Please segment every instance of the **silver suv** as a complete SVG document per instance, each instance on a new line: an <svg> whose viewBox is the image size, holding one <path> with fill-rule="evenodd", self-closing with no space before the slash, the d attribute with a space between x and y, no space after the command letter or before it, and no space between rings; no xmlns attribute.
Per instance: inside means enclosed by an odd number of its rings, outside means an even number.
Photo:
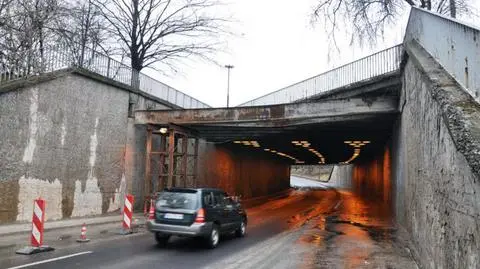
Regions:
<svg viewBox="0 0 480 269"><path fill-rule="evenodd" d="M154 219L147 222L147 229L153 233L159 245L166 245L171 235L193 237L198 237L204 239L208 247L214 248L218 245L221 234L236 232L235 233L238 237L242 237L246 234L247 219L247 215L241 204L230 197L223 191L219 189L209 188L171 188L158 193L155 205L155 214Z"/></svg>

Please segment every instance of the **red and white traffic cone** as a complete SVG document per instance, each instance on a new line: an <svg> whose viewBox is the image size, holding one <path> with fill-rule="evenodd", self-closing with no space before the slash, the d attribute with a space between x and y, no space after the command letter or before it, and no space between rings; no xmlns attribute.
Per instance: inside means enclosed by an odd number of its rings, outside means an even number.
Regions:
<svg viewBox="0 0 480 269"><path fill-rule="evenodd" d="M76 241L81 243L88 242L91 240L87 238L87 230L86 225L84 222L81 229L81 233L80 236Z"/></svg>
<svg viewBox="0 0 480 269"><path fill-rule="evenodd" d="M150 201L149 215L148 218L149 220L153 220L155 217L155 213L154 202L152 198Z"/></svg>

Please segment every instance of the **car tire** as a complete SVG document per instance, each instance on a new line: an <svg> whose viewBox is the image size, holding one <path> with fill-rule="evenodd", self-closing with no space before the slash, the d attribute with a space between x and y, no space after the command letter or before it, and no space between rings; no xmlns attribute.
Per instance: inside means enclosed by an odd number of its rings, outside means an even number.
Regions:
<svg viewBox="0 0 480 269"><path fill-rule="evenodd" d="M170 237L169 235L165 235L158 232L156 232L155 235L155 239L157 243L157 245L162 247L166 246Z"/></svg>
<svg viewBox="0 0 480 269"><path fill-rule="evenodd" d="M244 237L246 233L246 230L247 224L245 220L242 220L240 227L235 231L235 235L238 237Z"/></svg>
<svg viewBox="0 0 480 269"><path fill-rule="evenodd" d="M214 225L213 224L212 229L209 235L206 239L206 246L211 249L213 249L217 247L220 240L220 231L218 225Z"/></svg>

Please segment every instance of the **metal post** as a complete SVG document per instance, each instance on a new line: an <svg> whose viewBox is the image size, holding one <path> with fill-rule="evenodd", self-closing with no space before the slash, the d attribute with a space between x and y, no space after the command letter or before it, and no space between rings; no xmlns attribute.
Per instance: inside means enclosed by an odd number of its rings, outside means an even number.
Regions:
<svg viewBox="0 0 480 269"><path fill-rule="evenodd" d="M169 188L173 187L173 183L174 165L175 137L175 131L172 129L170 129L169 136L169 144L168 155L169 159L168 174L168 178L167 187Z"/></svg>
<svg viewBox="0 0 480 269"><path fill-rule="evenodd" d="M151 179L151 158L152 138L152 129L149 125L147 128L146 149L146 158L145 169L144 192L144 196L147 197L150 195Z"/></svg>
<svg viewBox="0 0 480 269"><path fill-rule="evenodd" d="M229 96L230 80L230 70L235 66L231 65L225 65L225 68L227 68L227 109L229 106Z"/></svg>
<svg viewBox="0 0 480 269"><path fill-rule="evenodd" d="M110 57L108 57L107 68L107 78L110 78L110 71L111 61Z"/></svg>

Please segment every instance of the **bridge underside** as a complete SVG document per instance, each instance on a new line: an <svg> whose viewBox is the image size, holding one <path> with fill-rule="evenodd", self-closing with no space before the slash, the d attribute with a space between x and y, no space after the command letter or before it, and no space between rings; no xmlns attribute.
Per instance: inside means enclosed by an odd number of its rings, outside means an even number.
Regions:
<svg viewBox="0 0 480 269"><path fill-rule="evenodd" d="M180 127L197 136L237 152L247 152L268 158L277 158L293 164L325 164L350 162L366 158L382 149L392 130L392 126L398 113L397 97L392 96L370 98L358 97L334 100L320 100L301 103L256 107L251 107L162 111L137 111L135 115L137 124L149 124L155 129Z"/></svg>

